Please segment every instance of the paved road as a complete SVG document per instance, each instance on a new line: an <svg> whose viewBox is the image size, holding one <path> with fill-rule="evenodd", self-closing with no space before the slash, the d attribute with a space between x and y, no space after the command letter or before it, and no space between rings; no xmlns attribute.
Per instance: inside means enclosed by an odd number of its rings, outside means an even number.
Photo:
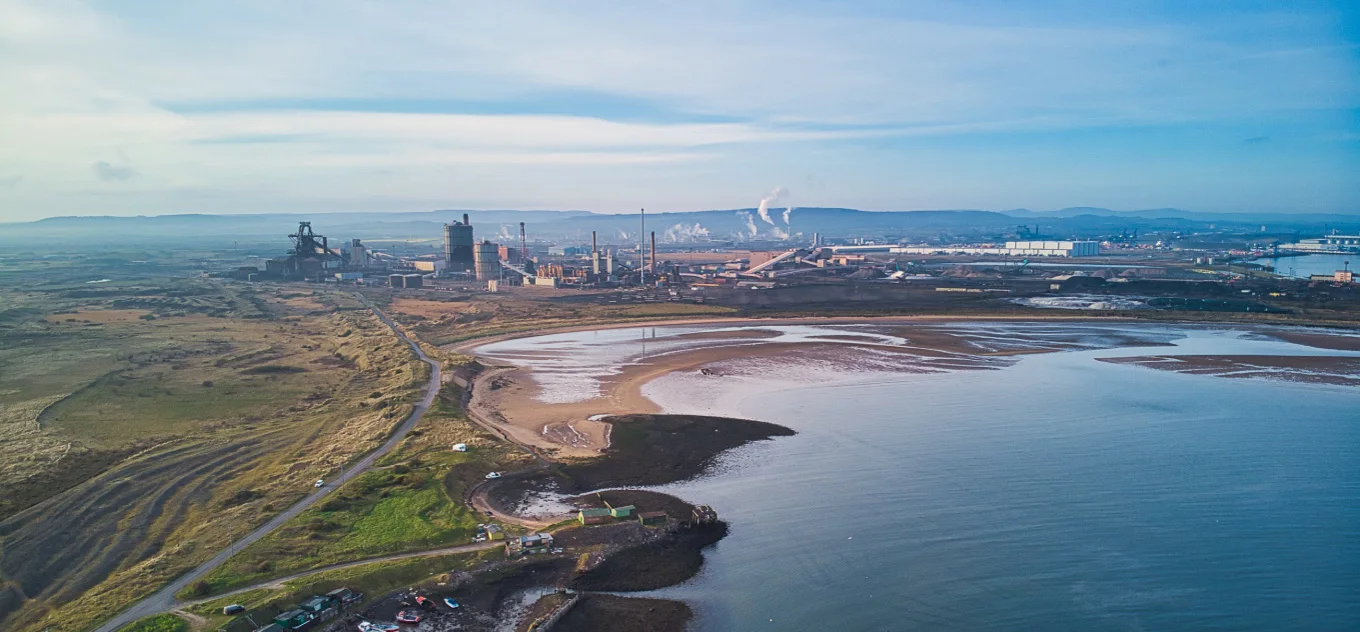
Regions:
<svg viewBox="0 0 1360 632"><path fill-rule="evenodd" d="M288 582L321 573L378 563L405 559L429 557L499 548L504 546L503 542L485 542L480 543L414 552L388 555L312 569L301 573L273 579L261 583L237 589L205 598L177 603L175 608L184 608L263 588L279 588Z"/></svg>
<svg viewBox="0 0 1360 632"><path fill-rule="evenodd" d="M400 337L410 345L421 361L430 366L431 372L425 395L409 416L383 445L346 469L342 475L331 480L269 521L202 564L168 584L160 590L99 626L94 632L112 632L140 618L174 609L177 604L175 593L201 579L235 553L265 536L316 503L354 477L364 472L378 459L396 447L407 434L420 420L432 404L440 389L441 376L439 363L428 358L418 345L407 337L385 314L360 296L360 300Z"/></svg>

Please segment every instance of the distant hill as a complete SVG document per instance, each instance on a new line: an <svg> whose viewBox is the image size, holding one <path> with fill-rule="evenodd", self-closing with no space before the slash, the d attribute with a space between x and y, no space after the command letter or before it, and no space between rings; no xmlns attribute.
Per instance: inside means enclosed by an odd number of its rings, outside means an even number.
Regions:
<svg viewBox="0 0 1360 632"><path fill-rule="evenodd" d="M1317 235L1328 229L1360 232L1360 216L1334 214L1206 213L1171 208L1124 211L1079 206L1053 211L1010 210L1005 212L964 210L864 211L851 208L794 208L785 222L784 208L768 209L766 220L753 208L647 214L647 232L655 231L659 242L668 243L710 239L737 242L810 241L815 232L828 239L860 238L881 240L938 241L1008 238L1028 230L1048 238L1081 238L1137 230L1143 233L1158 230L1194 231L1211 230L1259 231L1262 225L1275 234ZM299 221L311 221L314 230L337 244L354 237L370 241L421 241L436 243L442 238L441 225L469 214L477 238L509 243L517 240L519 222L525 222L529 238L564 243L588 243L593 230L602 244L636 244L640 236L639 215L598 214L575 210L471 210L445 209L423 212L393 212L227 215L186 214L143 217L56 217L28 223L0 224L0 247L173 247L178 244L212 247L236 243L282 252Z"/></svg>

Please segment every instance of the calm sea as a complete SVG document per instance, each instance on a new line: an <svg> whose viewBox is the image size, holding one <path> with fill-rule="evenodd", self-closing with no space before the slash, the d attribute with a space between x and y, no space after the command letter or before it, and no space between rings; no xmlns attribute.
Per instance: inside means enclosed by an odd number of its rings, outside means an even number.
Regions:
<svg viewBox="0 0 1360 632"><path fill-rule="evenodd" d="M1328 353L1206 329L1172 329L1180 349L1078 351L1028 356L1006 369L929 374L817 374L817 367L771 364L763 372L722 380L678 373L651 383L645 391L669 410L736 415L788 425L800 434L730 452L715 474L665 489L690 500L712 504L731 525L731 535L708 551L699 577L655 595L687 600L696 608L698 632L765 630L1360 630L1360 392L1353 388L1178 374L1096 361L1097 356L1181 353Z"/></svg>
<svg viewBox="0 0 1360 632"><path fill-rule="evenodd" d="M1334 255L1316 254L1293 257L1263 258L1253 261L1261 264L1274 266L1276 274L1302 278L1306 278L1314 274L1332 274L1338 270L1348 269L1355 270L1360 263L1360 254L1346 255Z"/></svg>

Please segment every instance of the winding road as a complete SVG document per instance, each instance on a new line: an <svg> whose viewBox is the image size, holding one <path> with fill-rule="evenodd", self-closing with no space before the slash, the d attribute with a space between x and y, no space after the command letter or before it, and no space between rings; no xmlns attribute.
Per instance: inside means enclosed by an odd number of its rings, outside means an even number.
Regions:
<svg viewBox="0 0 1360 632"><path fill-rule="evenodd" d="M156 592L110 619L93 632L113 632L140 618L173 610L181 605L175 596L180 590L201 579L240 550L264 537L371 467L377 460L395 448L418 423L433 403L441 387L441 372L439 363L429 358L418 345L402 332L388 316L362 296L356 295L376 316L413 349L418 358L429 366L431 371L425 395L384 444L343 471L341 475L329 481L252 532L236 541L210 559L166 585ZM428 551L407 555L413 557L438 553ZM380 561L385 558L354 562L355 565Z"/></svg>

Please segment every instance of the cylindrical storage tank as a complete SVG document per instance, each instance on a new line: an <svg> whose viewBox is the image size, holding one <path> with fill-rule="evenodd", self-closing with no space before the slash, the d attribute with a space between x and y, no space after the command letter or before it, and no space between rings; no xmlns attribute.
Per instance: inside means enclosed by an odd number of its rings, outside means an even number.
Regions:
<svg viewBox="0 0 1360 632"><path fill-rule="evenodd" d="M474 250L474 259L476 279L482 281L500 278L499 249L498 245L485 240L475 245Z"/></svg>
<svg viewBox="0 0 1360 632"><path fill-rule="evenodd" d="M474 246L473 231L470 225L455 222L444 226L444 234L446 261L446 269L451 272L465 272L474 270L474 257L473 250Z"/></svg>

